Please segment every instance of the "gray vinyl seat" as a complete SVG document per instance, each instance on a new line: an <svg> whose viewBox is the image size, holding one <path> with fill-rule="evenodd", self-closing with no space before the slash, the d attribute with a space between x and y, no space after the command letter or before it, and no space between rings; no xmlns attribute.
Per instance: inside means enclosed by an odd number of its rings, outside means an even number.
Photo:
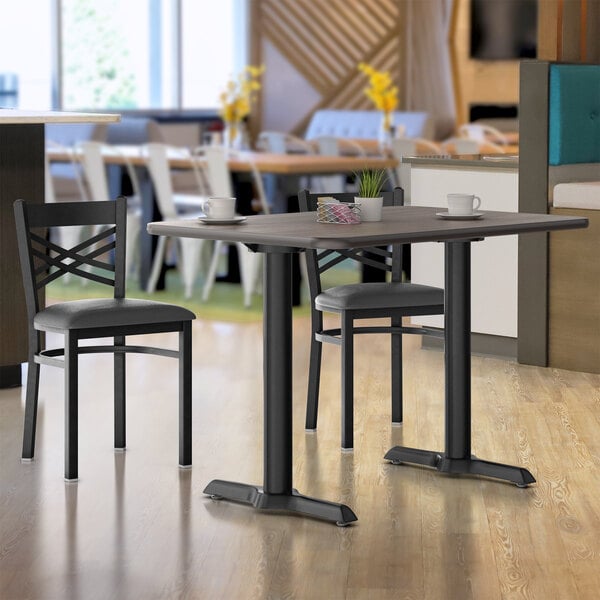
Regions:
<svg viewBox="0 0 600 600"><path fill-rule="evenodd" d="M399 308L406 307L437 305L444 299L440 297L440 289L429 286L417 284L396 282L369 282L336 286L320 293L315 299L314 303L316 308L322 311L339 312L351 309L359 310L378 309L384 309L394 306Z"/></svg>
<svg viewBox="0 0 600 600"><path fill-rule="evenodd" d="M355 334L376 333L391 333L391 387L392 423L398 424L402 422L402 334L415 334L443 336L443 332L422 327L404 327L401 318L410 316L444 314L444 292L442 288L402 282L402 245L395 245L390 248L369 248L345 250L306 250L306 260L311 302L311 339L306 416L306 429L310 431L316 430L317 424L322 347L322 342L332 343L341 346L342 401L342 424L341 445L343 450L353 449L353 405L354 401L353 366L353 339ZM344 260L348 259L391 273L391 282L371 282L340 285L323 289L322 274ZM312 194L306 189L299 193L299 211L316 211L319 194ZM390 192L384 192L384 206L399 206L403 204L403 189L397 188ZM340 328L323 329L323 311L340 314ZM390 325L355 326L355 321L368 318L390 318ZM342 193L338 194L326 194L342 202L354 202L354 194Z"/></svg>
<svg viewBox="0 0 600 600"><path fill-rule="evenodd" d="M193 320L196 316L192 312L182 307L165 303L140 299L111 298L107 299L87 299L64 302L52 305L38 312L34 318L34 327L39 330L50 331L60 331L73 328L80 329L102 327L137 325L145 325L155 323L167 323L177 321Z"/></svg>
<svg viewBox="0 0 600 600"><path fill-rule="evenodd" d="M72 482L78 480L78 358L81 353L112 353L114 358L114 450L124 450L126 446L126 385L125 358L127 353L133 352L165 356L179 359L179 465L185 468L192 465L191 429L192 397L191 372L191 321L196 318L192 312L179 306L154 301L125 298L125 264L127 199L120 196L116 201L66 202L51 204L28 203L18 199L14 204L18 243L29 323L29 351L22 458L26 461L34 458L40 368L42 364L63 368L65 375L65 479ZM45 308L40 308L39 293L45 286L66 273L114 287L113 298L86 299L53 304ZM70 248L64 248L50 241L47 234L48 228L64 227L102 226L100 232ZM179 332L179 350L127 344L126 336L156 333ZM64 348L43 349L42 332L54 332L64 334ZM113 345L79 345L80 340L113 337ZM114 262L108 260L107 256L114 256Z"/></svg>

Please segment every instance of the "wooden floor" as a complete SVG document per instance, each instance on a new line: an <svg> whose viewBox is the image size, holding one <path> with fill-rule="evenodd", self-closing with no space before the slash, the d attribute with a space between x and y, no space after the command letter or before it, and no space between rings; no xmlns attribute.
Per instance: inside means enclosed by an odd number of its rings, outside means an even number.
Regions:
<svg viewBox="0 0 600 600"><path fill-rule="evenodd" d="M0 596L1 600L224 599L485 600L521 598L545 600L597 599L600 595L600 376L530 367L492 358L473 358L473 450L479 457L523 465L533 472L539 483L527 489L491 480L443 476L421 468L388 465L381 457L395 443L441 450L443 443L443 356L440 352L420 350L418 337L405 342L405 424L392 429L389 416L388 338L363 337L357 349L355 452L346 454L339 451L339 348L326 346L322 404L318 434L303 432L308 320L295 320L294 485L305 494L348 503L360 517L356 525L346 528L297 517L259 513L245 506L213 501L202 495L203 486L214 477L262 484L262 333L260 324L235 325L201 321L194 324L194 467L186 471L177 468L176 362L165 358L132 355L128 364L129 405L128 451L119 455L112 452L111 359L106 356L81 358L80 431L80 482L63 483L62 371L43 366L36 461L21 465L22 390L0 390Z"/></svg>

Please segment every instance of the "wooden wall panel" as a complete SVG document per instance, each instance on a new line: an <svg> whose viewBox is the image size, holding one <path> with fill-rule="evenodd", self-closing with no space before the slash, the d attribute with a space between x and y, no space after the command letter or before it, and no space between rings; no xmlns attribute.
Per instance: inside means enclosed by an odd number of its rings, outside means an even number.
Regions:
<svg viewBox="0 0 600 600"><path fill-rule="evenodd" d="M285 120L284 109L289 108L285 130L298 134L302 134L313 112L320 108L370 109L372 105L362 92L368 80L356 67L363 60L378 69L389 70L395 81L400 81L400 60L402 44L400 21L400 4L395 0L330 0L326 2L311 0L258 0L253 3L252 50L252 62L265 64L266 70L263 76L263 90L261 106L251 126L253 133L263 129L281 129Z"/></svg>

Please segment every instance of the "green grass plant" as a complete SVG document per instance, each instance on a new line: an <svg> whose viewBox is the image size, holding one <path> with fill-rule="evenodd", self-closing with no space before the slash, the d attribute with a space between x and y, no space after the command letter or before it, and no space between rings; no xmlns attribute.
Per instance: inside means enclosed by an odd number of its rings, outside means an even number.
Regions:
<svg viewBox="0 0 600 600"><path fill-rule="evenodd" d="M383 186L387 179L387 175L385 169L365 169L359 173L355 173L359 183L358 188L358 197L365 198L376 198L381 196Z"/></svg>

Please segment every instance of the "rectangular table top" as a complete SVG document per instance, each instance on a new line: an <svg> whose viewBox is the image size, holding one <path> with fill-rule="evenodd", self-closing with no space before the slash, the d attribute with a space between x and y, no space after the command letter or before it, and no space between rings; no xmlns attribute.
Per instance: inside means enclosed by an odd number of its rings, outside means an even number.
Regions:
<svg viewBox="0 0 600 600"><path fill-rule="evenodd" d="M283 246L301 248L344 249L396 243L409 243L479 238L542 231L583 228L589 226L586 218L539 214L486 211L482 218L468 221L446 220L435 215L441 208L404 206L383 208L383 220L379 222L367 222L355 225L324 224L316 222L316 212L249 216L243 223L236 225L207 225L197 220L177 220L149 223L147 229L150 234L231 241L272 246Z"/></svg>

